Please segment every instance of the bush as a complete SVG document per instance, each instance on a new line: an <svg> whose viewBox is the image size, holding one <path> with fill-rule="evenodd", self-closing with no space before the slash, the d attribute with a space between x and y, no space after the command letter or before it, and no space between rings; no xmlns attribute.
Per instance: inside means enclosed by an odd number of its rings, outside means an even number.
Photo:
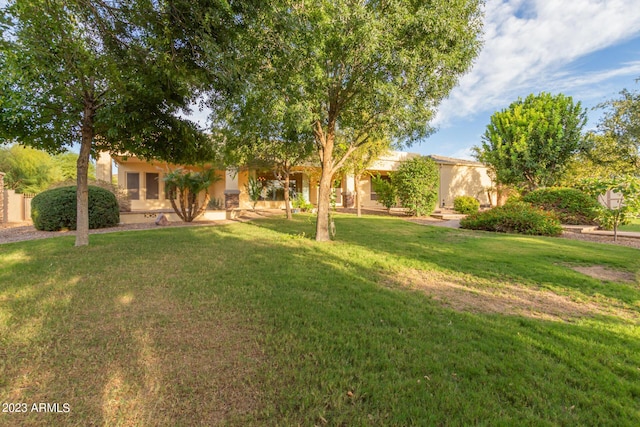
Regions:
<svg viewBox="0 0 640 427"><path fill-rule="evenodd" d="M75 230L77 210L76 203L76 186L69 186L47 190L35 196L31 203L31 215L35 228L39 230L52 231L67 229ZM109 227L119 225L119 208L118 201L113 193L105 189L94 186L89 186L89 228L92 229Z"/></svg>
<svg viewBox="0 0 640 427"><path fill-rule="evenodd" d="M439 182L439 172L437 164L430 157L417 157L401 163L397 171L392 174L392 183L395 188L402 207L407 208L410 214L419 216L428 215L432 213L436 206Z"/></svg>
<svg viewBox="0 0 640 427"><path fill-rule="evenodd" d="M461 228L510 233L518 233L530 235L538 235L555 236L561 234L562 228L558 219L552 212L548 212L534 207L527 203L521 202L513 202L504 206L473 214L460 221Z"/></svg>
<svg viewBox="0 0 640 427"><path fill-rule="evenodd" d="M546 211L554 212L562 224L596 224L596 218L598 213L599 205L596 200L580 190L569 188L550 187L533 191L524 196L522 200Z"/></svg>
<svg viewBox="0 0 640 427"><path fill-rule="evenodd" d="M298 193L294 199L292 201L292 207L295 209L299 209L303 212L311 211L313 209L313 205L310 202L306 201L302 193Z"/></svg>
<svg viewBox="0 0 640 427"><path fill-rule="evenodd" d="M470 196L459 196L454 199L454 210L459 213L464 214L469 214L478 213L480 206L480 202L476 199Z"/></svg>
<svg viewBox="0 0 640 427"><path fill-rule="evenodd" d="M96 180L89 178L89 185L96 186L107 190L114 194L118 200L120 212L131 212L131 201L127 190L112 183L100 180ZM65 180L51 185L48 189L63 187L74 186L76 181L74 180Z"/></svg>
<svg viewBox="0 0 640 427"><path fill-rule="evenodd" d="M373 188L377 196L377 201L388 209L390 209L397 205L397 198L395 189L391 181L387 179L382 178L381 174L376 174L378 175L372 177L372 182Z"/></svg>

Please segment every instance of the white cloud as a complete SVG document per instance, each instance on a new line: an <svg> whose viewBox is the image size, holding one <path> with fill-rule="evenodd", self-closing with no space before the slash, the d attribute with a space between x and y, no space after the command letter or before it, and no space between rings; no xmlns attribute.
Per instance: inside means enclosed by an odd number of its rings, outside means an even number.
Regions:
<svg viewBox="0 0 640 427"><path fill-rule="evenodd" d="M639 76L640 65L638 61L626 64L603 64L602 71L581 75L565 72L562 68L581 57L629 39L640 33L640 9L636 0L576 0L569 2L561 0L488 0L485 9L485 24L484 47L472 71L461 79L460 85L442 105L436 121L437 125L446 126L449 121L459 117L470 116L477 112L504 108L517 97L544 90L557 90L573 92L581 88L593 90L593 86L611 77L624 75Z"/></svg>

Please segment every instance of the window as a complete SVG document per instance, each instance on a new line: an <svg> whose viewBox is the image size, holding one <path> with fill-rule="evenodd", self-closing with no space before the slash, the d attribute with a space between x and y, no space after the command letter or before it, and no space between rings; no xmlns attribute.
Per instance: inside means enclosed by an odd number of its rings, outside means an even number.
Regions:
<svg viewBox="0 0 640 427"><path fill-rule="evenodd" d="M257 176L257 180L261 183L262 187L261 200L268 201L284 201L284 179L278 179L273 173L269 172L270 173L259 173ZM302 179L300 174L292 174L290 177L290 183L289 194L291 198L295 198L298 190L301 186L300 184Z"/></svg>
<svg viewBox="0 0 640 427"><path fill-rule="evenodd" d="M139 200L140 196L140 180L139 173L135 173L127 172L126 177L126 188L128 193L131 200Z"/></svg>
<svg viewBox="0 0 640 427"><path fill-rule="evenodd" d="M146 173L146 199L151 200L155 200L159 199L159 173Z"/></svg>

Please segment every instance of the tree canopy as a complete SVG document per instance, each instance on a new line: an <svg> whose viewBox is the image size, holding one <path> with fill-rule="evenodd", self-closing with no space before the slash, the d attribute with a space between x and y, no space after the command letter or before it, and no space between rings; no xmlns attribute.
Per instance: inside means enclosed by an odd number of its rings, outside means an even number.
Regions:
<svg viewBox="0 0 640 427"><path fill-rule="evenodd" d="M177 1L116 0L107 3L96 0L12 0L2 11L0 54L0 142L13 141L54 153L63 151L75 143L81 145L77 165L78 225L76 246L88 245L87 173L90 154L98 150L134 153L143 158L157 157L183 163L189 163L210 156L210 141L197 126L179 115L193 103L199 90L208 89L212 73L208 57L220 58L216 48L217 37L234 24L234 11L225 2L205 4Z"/></svg>
<svg viewBox="0 0 640 427"><path fill-rule="evenodd" d="M247 47L239 55L250 75L243 81L250 91L268 82L268 88L277 92L299 119L299 123L311 131L322 169L320 180L316 240L329 240L329 204L333 177L353 151L367 143L385 138L398 144L408 144L429 134L432 130L428 125L439 103L455 85L460 75L468 69L479 50L482 19L479 0L396 1L392 2L341 0L333 1L313 0L309 1L277 1L268 15L257 21L242 35ZM213 99L214 122L221 121L240 104L237 99L219 102ZM354 133L346 150L339 156L334 151L336 135L342 129L353 129Z"/></svg>
<svg viewBox="0 0 640 427"><path fill-rule="evenodd" d="M482 138L482 145L474 147L475 155L478 160L490 166L495 174L497 183L532 190L541 187L554 185L561 177L569 160L581 148L582 130L586 123L586 111L581 106L580 102L574 103L572 98L562 94L554 95L544 92L537 95L530 94L526 99L520 98L505 109L494 114Z"/></svg>

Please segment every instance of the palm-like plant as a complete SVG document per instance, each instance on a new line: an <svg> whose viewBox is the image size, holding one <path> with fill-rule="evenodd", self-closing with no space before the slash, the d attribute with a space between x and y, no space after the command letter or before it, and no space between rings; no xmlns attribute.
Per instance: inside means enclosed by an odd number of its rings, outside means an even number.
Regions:
<svg viewBox="0 0 640 427"><path fill-rule="evenodd" d="M205 169L200 172L187 171L180 169L166 173L164 179L167 195L176 214L185 222L191 222L203 213L206 209L210 199L210 196L207 190L210 185L220 180L213 169ZM204 192L204 200L200 203L200 193Z"/></svg>

